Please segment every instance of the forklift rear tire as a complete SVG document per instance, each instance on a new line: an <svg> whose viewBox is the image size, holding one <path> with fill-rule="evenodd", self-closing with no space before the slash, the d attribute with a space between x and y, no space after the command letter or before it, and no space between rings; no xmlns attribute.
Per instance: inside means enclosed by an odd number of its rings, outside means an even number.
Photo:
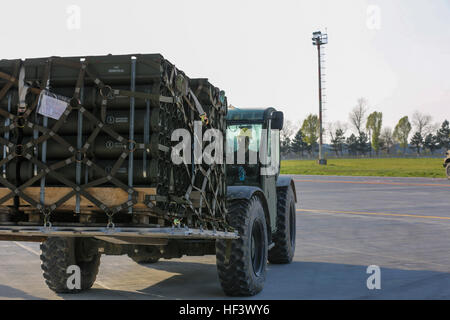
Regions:
<svg viewBox="0 0 450 320"><path fill-rule="evenodd" d="M268 244L267 227L264 210L259 197L254 195L250 200L235 200L229 202L228 211L228 223L238 231L240 238L235 240L216 240L216 258L218 274L224 293L230 296L252 296L258 293L263 289L266 276L266 269L268 253Z"/></svg>
<svg viewBox="0 0 450 320"><path fill-rule="evenodd" d="M100 255L97 251L88 253L88 248L84 248L83 241L86 240L79 238L70 238L50 237L40 245L41 253L40 257L41 261L41 267L45 281L49 288L56 293L77 293L91 288L95 281L98 273L100 262ZM80 283L80 288L70 289L68 287L67 281L72 274L68 272L68 267L74 265L78 266L81 272Z"/></svg>
<svg viewBox="0 0 450 320"><path fill-rule="evenodd" d="M274 233L273 238L274 247L269 252L269 262L273 264L286 264L291 263L295 252L296 232L296 217L295 196L292 187L288 187L277 190L277 216L276 221L277 231Z"/></svg>

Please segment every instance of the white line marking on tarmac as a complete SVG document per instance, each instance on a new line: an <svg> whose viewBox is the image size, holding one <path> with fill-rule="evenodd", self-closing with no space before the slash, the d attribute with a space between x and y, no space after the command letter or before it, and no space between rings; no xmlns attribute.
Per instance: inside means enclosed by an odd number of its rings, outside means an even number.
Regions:
<svg viewBox="0 0 450 320"><path fill-rule="evenodd" d="M149 293L138 291L133 290L128 292L132 293L136 293L141 295L150 296L156 297L162 299L169 299L182 300L179 298L171 298L161 295ZM40 253L35 250L24 245L19 242L14 241L13 243L20 247L21 248L37 256L40 256ZM96 280L95 284L107 290L113 290L113 289L106 285L101 281Z"/></svg>
<svg viewBox="0 0 450 320"><path fill-rule="evenodd" d="M310 209L296 209L297 212L302 212L315 213L322 214L320 213L329 214L333 214L337 215L341 214L360 215L384 216L393 217L403 217L414 218L429 219L446 220L450 220L450 217L434 216L427 216L416 214L400 214L392 213L374 212L344 211L332 210Z"/></svg>
<svg viewBox="0 0 450 320"><path fill-rule="evenodd" d="M321 245L311 242L302 242L302 244L310 245L319 247L323 248L336 250L344 252L362 254L360 255L365 255L377 257L382 257L396 260L397 261L404 261L414 263L431 264L437 266L444 267L448 267L448 265L446 265L429 261L424 261L420 260L401 257L397 256L393 256L382 254L377 254L368 252L364 252L356 250L350 249L345 249L338 247L325 245Z"/></svg>
<svg viewBox="0 0 450 320"><path fill-rule="evenodd" d="M36 251L33 249L29 248L29 247L22 244L18 242L14 241L14 243L18 246L35 255L40 256L40 253Z"/></svg>
<svg viewBox="0 0 450 320"><path fill-rule="evenodd" d="M293 181L297 182L301 182L324 183L347 184L354 184L377 185L383 185L406 186L420 186L441 187L450 187L450 184L427 183L414 183L392 182L370 181L355 181L333 180L320 180L296 179Z"/></svg>
<svg viewBox="0 0 450 320"><path fill-rule="evenodd" d="M107 290L112 290L110 287L106 286L103 282L96 280L95 283L96 284L103 288Z"/></svg>

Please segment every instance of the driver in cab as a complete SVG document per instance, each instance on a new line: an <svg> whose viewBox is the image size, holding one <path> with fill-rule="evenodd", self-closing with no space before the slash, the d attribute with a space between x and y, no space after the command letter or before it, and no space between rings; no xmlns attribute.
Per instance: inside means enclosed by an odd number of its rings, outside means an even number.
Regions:
<svg viewBox="0 0 450 320"><path fill-rule="evenodd" d="M240 133L237 137L237 149L235 152L234 158L236 162L235 163L239 165L256 165L258 162L258 152L254 151L250 149L250 145L252 142L253 137L251 128L244 127L240 129Z"/></svg>

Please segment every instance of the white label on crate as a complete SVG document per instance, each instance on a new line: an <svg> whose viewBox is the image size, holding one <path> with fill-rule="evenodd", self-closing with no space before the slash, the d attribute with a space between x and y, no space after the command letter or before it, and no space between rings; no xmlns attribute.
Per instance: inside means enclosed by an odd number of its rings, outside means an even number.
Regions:
<svg viewBox="0 0 450 320"><path fill-rule="evenodd" d="M45 93L42 93L40 99L40 104L39 106L38 113L44 116L57 120L59 120L62 115L68 106L68 102L49 95Z"/></svg>
<svg viewBox="0 0 450 320"><path fill-rule="evenodd" d="M121 73L125 72L125 70L120 68L120 66L113 66L113 68L109 69L108 70L109 73Z"/></svg>
<svg viewBox="0 0 450 320"><path fill-rule="evenodd" d="M115 123L128 123L128 117L118 117L115 119Z"/></svg>

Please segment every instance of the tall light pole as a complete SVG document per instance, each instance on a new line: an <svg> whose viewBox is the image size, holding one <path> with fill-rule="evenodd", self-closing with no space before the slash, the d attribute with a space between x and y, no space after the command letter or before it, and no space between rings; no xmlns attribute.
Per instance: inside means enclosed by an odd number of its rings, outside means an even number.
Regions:
<svg viewBox="0 0 450 320"><path fill-rule="evenodd" d="M327 160L323 158L322 150L323 142L323 136L322 113L322 101L323 97L322 92L322 78L321 55L321 46L328 43L328 35L318 31L313 33L313 45L317 46L318 54L318 67L319 89L319 124L320 128L319 145L319 162L318 160L319 165L327 165Z"/></svg>

